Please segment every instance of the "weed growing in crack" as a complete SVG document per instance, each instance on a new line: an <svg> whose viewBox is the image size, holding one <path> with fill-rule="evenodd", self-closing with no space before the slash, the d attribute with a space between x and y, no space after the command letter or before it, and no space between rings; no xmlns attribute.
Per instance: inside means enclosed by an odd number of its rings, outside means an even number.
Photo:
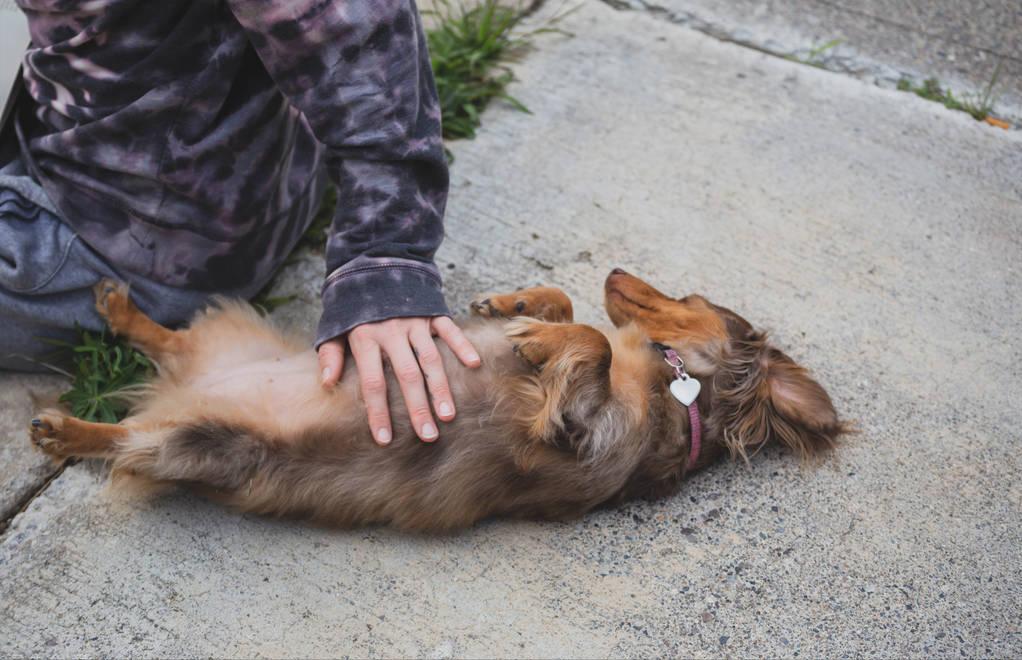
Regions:
<svg viewBox="0 0 1022 660"><path fill-rule="evenodd" d="M786 59L818 68L824 68L824 55L831 50L843 43L843 39L834 39L821 45L811 48L806 55L802 56L796 55L787 55Z"/></svg>
<svg viewBox="0 0 1022 660"><path fill-rule="evenodd" d="M513 72L505 65L530 47L534 37L547 32L561 32L555 24L574 9L555 16L544 26L525 32L516 30L533 6L509 6L496 0L484 0L472 6L454 5L448 0L437 0L435 9L429 12L436 20L436 25L426 32L442 113L444 137L448 139L472 138L480 124L480 114L493 99L502 99L520 111L528 113L529 109L505 90L514 80Z"/></svg>
<svg viewBox="0 0 1022 660"><path fill-rule="evenodd" d="M964 94L960 97L956 97L950 89L942 87L937 79L932 77L925 80L919 84L915 84L910 78L902 78L897 84L898 90L911 92L922 98L942 104L949 109L965 112L978 121L986 120L992 114L996 100L996 86L1000 75L1001 65L999 61L989 82L981 92L972 94Z"/></svg>

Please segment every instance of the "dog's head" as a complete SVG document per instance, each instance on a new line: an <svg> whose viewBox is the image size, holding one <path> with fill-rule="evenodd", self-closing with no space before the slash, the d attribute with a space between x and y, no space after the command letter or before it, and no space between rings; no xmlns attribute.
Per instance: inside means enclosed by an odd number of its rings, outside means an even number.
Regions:
<svg viewBox="0 0 1022 660"><path fill-rule="evenodd" d="M743 456L772 440L778 441L808 459L832 447L837 437L849 429L840 421L828 394L803 368L768 342L765 333L757 331L741 316L698 295L671 298L638 278L616 268L605 282L605 307L613 323L619 327L634 322L652 341L671 346L684 357L688 371L702 382L703 391L698 401L708 403L710 422L718 429L720 441L735 455Z"/></svg>

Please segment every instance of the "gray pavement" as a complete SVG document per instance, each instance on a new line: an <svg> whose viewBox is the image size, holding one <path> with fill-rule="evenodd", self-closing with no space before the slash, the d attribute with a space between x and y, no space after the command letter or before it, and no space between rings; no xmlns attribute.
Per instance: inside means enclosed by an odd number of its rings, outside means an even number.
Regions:
<svg viewBox="0 0 1022 660"><path fill-rule="evenodd" d="M824 467L805 470L779 451L765 451L746 465L723 463L693 478L676 498L629 505L564 524L494 521L448 537L420 537L379 530L334 531L231 513L187 495L124 502L104 491L102 466L84 463L65 469L0 536L0 655L491 656L1017 656L1022 654L1022 489L1019 478L1022 347L1014 331L1022 312L1022 133L995 129L921 99L719 41L645 11L621 11L590 1L565 23L575 38L549 36L514 68L520 80L511 92L532 110L531 116L498 106L487 112L477 140L456 144L447 238L439 256L452 304L463 309L473 293L546 283L567 289L582 321L600 322L601 281L612 266L624 266L677 295L697 291L744 314L819 376L844 414L862 428ZM308 328L316 315L314 290L323 264L309 254L277 284L306 297L277 311L280 320ZM28 447L17 420L18 394L4 400L4 457Z"/></svg>
<svg viewBox="0 0 1022 660"><path fill-rule="evenodd" d="M26 22L24 16L12 0L0 0L0 111L4 107L24 51L29 41L29 36Z"/></svg>
<svg viewBox="0 0 1022 660"><path fill-rule="evenodd" d="M31 374L0 373L0 533L6 526L8 521L26 504L45 482L58 472L58 467L41 454L30 450L23 442L26 411L34 408L33 396L49 402L58 397L66 381L59 377Z"/></svg>
<svg viewBox="0 0 1022 660"><path fill-rule="evenodd" d="M726 39L785 55L808 57L812 50L839 39L840 44L812 58L819 65L892 88L903 75L919 81L934 76L959 97L980 93L989 85L998 67L995 112L1004 118L1022 122L1022 4L1015 0L988 0L964 2L957 0L603 0L614 7L639 9Z"/></svg>

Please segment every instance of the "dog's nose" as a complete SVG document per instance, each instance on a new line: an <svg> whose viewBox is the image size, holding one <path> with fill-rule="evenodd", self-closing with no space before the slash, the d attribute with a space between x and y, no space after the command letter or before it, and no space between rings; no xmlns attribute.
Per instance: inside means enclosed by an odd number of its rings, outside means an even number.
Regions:
<svg viewBox="0 0 1022 660"><path fill-rule="evenodd" d="M615 267L611 272L612 275L620 275L627 274L626 271L618 267Z"/></svg>

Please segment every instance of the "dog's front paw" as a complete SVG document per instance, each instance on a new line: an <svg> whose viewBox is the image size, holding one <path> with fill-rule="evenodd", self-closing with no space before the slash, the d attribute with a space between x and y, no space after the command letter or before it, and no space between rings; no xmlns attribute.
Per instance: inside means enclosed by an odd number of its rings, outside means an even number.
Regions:
<svg viewBox="0 0 1022 660"><path fill-rule="evenodd" d="M62 459L69 455L67 446L62 437L65 415L58 411L48 410L37 415L30 423L30 438L32 443L43 452L57 459Z"/></svg>
<svg viewBox="0 0 1022 660"><path fill-rule="evenodd" d="M105 277L97 283L93 289L95 297L95 306L98 313L105 319L112 330L116 333L123 329L134 310L133 304L130 300L128 285Z"/></svg>
<svg viewBox="0 0 1022 660"><path fill-rule="evenodd" d="M518 316L525 316L551 322L571 322L573 313L570 300L563 291L549 287L535 287L508 294L487 296L470 304L472 313L487 318L510 318Z"/></svg>
<svg viewBox="0 0 1022 660"><path fill-rule="evenodd" d="M509 323L505 329L505 334L511 341L513 351L523 359L537 369L542 369L560 342L557 337L558 333L556 327L543 321L525 320L516 320Z"/></svg>
<svg viewBox="0 0 1022 660"><path fill-rule="evenodd" d="M508 295L491 295L470 303L470 309L473 314L485 318L509 318L516 315L522 315L525 310L525 302L510 300L514 296Z"/></svg>

